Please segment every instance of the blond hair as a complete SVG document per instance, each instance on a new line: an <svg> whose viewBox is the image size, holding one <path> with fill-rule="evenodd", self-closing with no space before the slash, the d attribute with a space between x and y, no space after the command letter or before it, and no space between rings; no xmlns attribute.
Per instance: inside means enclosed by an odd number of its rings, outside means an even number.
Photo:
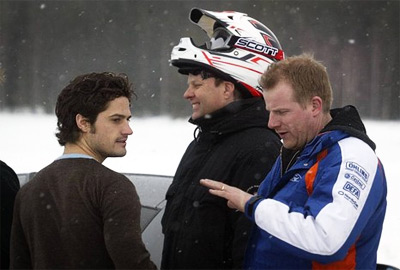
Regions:
<svg viewBox="0 0 400 270"><path fill-rule="evenodd" d="M312 54L305 53L298 56L289 57L281 61L275 63L269 66L260 79L260 84L265 92L277 85L280 81L284 81L290 84L294 90L294 100L304 107L314 96L319 96L322 100L323 112L328 113L331 107L333 98L332 95L332 89L326 69L326 67L319 62L315 60Z"/></svg>

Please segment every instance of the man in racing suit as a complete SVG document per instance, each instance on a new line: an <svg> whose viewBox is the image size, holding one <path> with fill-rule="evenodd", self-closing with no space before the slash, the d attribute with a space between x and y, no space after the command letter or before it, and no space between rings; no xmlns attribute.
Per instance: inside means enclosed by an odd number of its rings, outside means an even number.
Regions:
<svg viewBox="0 0 400 270"><path fill-rule="evenodd" d="M263 75L261 81L267 106L270 111L269 127L275 129L282 139L283 145L280 156L272 169L261 185L257 195L253 196L223 183L210 180L201 180L202 184L210 188L212 194L226 198L229 206L244 212L246 216L255 223L247 248L244 269L376 269L377 251L380 239L386 208L387 185L382 164L374 153L375 145L368 137L364 126L356 109L352 106L331 110L332 92L326 68L307 54L289 58L270 67Z"/></svg>

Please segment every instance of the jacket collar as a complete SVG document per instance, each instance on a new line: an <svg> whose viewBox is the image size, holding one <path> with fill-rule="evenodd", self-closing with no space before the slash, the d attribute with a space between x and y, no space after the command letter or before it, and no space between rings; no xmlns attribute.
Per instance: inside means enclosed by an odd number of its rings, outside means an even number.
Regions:
<svg viewBox="0 0 400 270"><path fill-rule="evenodd" d="M196 125L200 128L200 132L206 132L220 135L238 131L239 130L248 128L254 126L267 127L269 113L265 109L265 104L262 98L249 98L235 101L205 117L201 117L194 120L190 117L189 122Z"/></svg>
<svg viewBox="0 0 400 270"><path fill-rule="evenodd" d="M360 139L369 145L374 151L376 147L375 143L367 136L365 127L361 119L357 110L354 106L349 105L342 108L337 108L330 111L332 119L320 132L319 135L306 145L302 150L298 151L287 149L282 146L281 154L283 169L287 169L290 168L299 156L299 151L301 156L320 151L324 148L349 135ZM332 142L331 137L326 137L326 139L321 141L320 139L323 134L331 131L342 131L343 133L333 141Z"/></svg>
<svg viewBox="0 0 400 270"><path fill-rule="evenodd" d="M340 130L352 136L360 139L366 143L374 150L376 149L376 144L367 136L366 129L356 108L351 105L349 105L342 108L332 109L330 113L331 113L332 119L327 125L320 133L324 133L324 132L336 130Z"/></svg>

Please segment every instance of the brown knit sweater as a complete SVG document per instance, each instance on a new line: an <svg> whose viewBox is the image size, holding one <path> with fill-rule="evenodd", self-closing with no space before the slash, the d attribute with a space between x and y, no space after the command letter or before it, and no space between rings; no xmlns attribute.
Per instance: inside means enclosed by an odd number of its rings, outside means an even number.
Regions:
<svg viewBox="0 0 400 270"><path fill-rule="evenodd" d="M150 256L141 239L140 216L141 207L135 187L126 177L109 169L92 159L78 158L57 160L42 170L18 192L14 210L14 217L11 240L11 268L25 269L29 268L52 269L156 269L155 265L150 261Z"/></svg>

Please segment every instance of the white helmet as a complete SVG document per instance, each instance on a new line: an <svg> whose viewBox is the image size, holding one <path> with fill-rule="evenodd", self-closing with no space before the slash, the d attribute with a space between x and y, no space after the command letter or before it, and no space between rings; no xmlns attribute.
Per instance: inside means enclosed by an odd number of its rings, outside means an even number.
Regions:
<svg viewBox="0 0 400 270"><path fill-rule="evenodd" d="M171 55L171 64L179 68L180 73L186 74L201 70L208 71L225 80L232 81L245 97L258 97L262 96L262 89L259 83L259 78L271 63L284 59L284 53L278 40L272 31L258 21L250 17L243 13L232 11L215 12L197 8L193 8L190 13L189 20L203 29L211 40L200 46L196 46L191 38L185 37L181 39L178 45L173 48Z"/></svg>

